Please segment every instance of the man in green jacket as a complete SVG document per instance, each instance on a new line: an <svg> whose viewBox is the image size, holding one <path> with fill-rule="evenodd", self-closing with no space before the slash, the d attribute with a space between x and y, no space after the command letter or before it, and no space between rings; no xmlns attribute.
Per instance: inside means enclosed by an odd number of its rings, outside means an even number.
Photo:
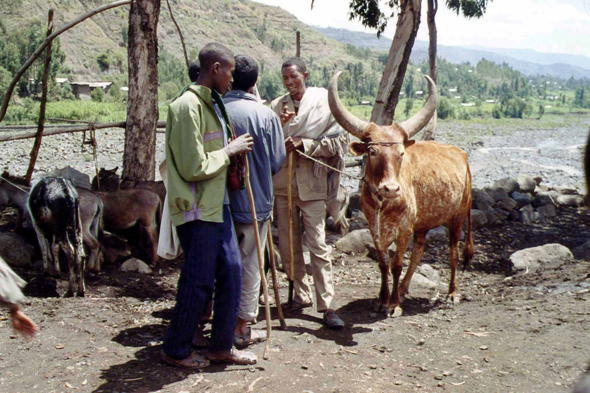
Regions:
<svg viewBox="0 0 590 393"><path fill-rule="evenodd" d="M210 361L241 364L254 364L257 360L253 353L233 349L233 342L241 289L240 253L231 217L226 186L228 165L232 156L251 151L252 137L246 134L230 142L232 134L230 123L220 94L224 94L230 85L235 64L232 52L224 46L216 43L211 43L202 48L199 54L201 73L195 84L189 86L186 92L169 105L166 133L167 187L170 215L173 223L176 227L185 258L179 278L177 300L170 326L163 345L162 357L165 362L179 367L200 368L208 366ZM206 359L191 351L191 343L207 304L214 294L215 301L211 344Z"/></svg>

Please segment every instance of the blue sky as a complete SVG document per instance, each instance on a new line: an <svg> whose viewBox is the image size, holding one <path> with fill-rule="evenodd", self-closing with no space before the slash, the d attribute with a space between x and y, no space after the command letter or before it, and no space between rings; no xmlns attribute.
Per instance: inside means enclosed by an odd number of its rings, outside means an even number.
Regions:
<svg viewBox="0 0 590 393"><path fill-rule="evenodd" d="M500 48L531 49L542 52L576 54L590 57L590 0L496 0L489 2L486 14L480 19L466 19L453 13L446 9L444 0L439 0L440 8L437 17L438 43L442 45L464 46L475 45ZM310 10L311 0L253 0L261 3L278 6L288 11L307 24L369 32L358 21L349 21L347 16L349 0L315 0L314 9ZM428 28L425 22L426 8L426 1L423 1L422 21L418 35L418 40L428 40ZM392 19L384 35L393 38L396 19Z"/></svg>

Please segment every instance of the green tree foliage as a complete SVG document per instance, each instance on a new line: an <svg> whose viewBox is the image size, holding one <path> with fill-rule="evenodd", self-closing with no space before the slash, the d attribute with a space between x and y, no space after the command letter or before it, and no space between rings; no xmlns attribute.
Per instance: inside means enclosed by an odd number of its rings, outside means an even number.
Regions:
<svg viewBox="0 0 590 393"><path fill-rule="evenodd" d="M395 16L395 11L398 10L402 0L389 0L380 4L379 0L351 0L349 4L350 9L349 16L350 20L357 19L365 26L377 30L377 37L381 35L387 26L389 19ZM446 4L449 9L468 18L474 17L479 18L485 13L488 2L493 0L446 0Z"/></svg>
<svg viewBox="0 0 590 393"><path fill-rule="evenodd" d="M159 83L162 85L167 82L172 81L178 86L187 86L190 82L188 75L188 70L184 61L172 55L165 50L163 46L159 48L158 71L158 75Z"/></svg>
<svg viewBox="0 0 590 393"><path fill-rule="evenodd" d="M410 98L406 100L406 102L404 112L404 114L407 116L405 117L409 117L414 105L414 100Z"/></svg>
<svg viewBox="0 0 590 393"><path fill-rule="evenodd" d="M46 30L46 23L38 19L34 19L30 25L20 28L14 25L6 19L0 17L0 67L4 68L9 73L11 78L34 52L45 38ZM26 96L37 90L41 82L46 54L44 53L37 59L20 80L18 86L18 93L22 96ZM50 87L50 91L56 89L55 78L61 69L66 57L65 53L61 48L61 41L57 37L52 43L52 59L49 73Z"/></svg>
<svg viewBox="0 0 590 393"><path fill-rule="evenodd" d="M439 119L443 119L452 118L454 117L454 109L453 107L447 98L443 97L439 99L438 104L437 114Z"/></svg>

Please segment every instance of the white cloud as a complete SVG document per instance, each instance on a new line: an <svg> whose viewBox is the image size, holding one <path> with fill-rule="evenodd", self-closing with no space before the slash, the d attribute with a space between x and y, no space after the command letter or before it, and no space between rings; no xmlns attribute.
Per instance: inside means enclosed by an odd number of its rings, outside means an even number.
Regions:
<svg viewBox="0 0 590 393"><path fill-rule="evenodd" d="M440 7L437 17L438 42L442 45L453 45L457 46L476 45L504 48L523 49L532 49L542 52L548 52L590 55L590 0L496 0L489 2L486 14L481 19L467 19L452 12L445 7L444 0L439 0ZM292 13L305 23L319 26L343 28L351 30L374 32L364 29L359 21L348 21L348 8L349 0L315 0L313 12L310 8L311 0L254 0L261 3L278 6ZM426 2L424 2L418 40L428 40L428 30L426 22ZM384 35L392 39L394 33L396 19L391 19Z"/></svg>

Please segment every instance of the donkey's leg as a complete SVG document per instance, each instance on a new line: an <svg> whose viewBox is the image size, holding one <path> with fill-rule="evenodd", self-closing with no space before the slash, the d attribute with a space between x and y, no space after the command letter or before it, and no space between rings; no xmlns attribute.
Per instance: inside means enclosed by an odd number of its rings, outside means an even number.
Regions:
<svg viewBox="0 0 590 393"><path fill-rule="evenodd" d="M59 257L59 253L60 247L59 242L55 234L52 235L51 246L52 262L51 266L51 270L48 275L59 277L61 273Z"/></svg>
<svg viewBox="0 0 590 393"><path fill-rule="evenodd" d="M64 297L68 297L75 296L76 291L75 290L76 279L75 264L76 262L74 244L72 244L71 239L67 238L59 242L59 246L62 250L65 255L68 265L69 278L68 289L64 296Z"/></svg>

